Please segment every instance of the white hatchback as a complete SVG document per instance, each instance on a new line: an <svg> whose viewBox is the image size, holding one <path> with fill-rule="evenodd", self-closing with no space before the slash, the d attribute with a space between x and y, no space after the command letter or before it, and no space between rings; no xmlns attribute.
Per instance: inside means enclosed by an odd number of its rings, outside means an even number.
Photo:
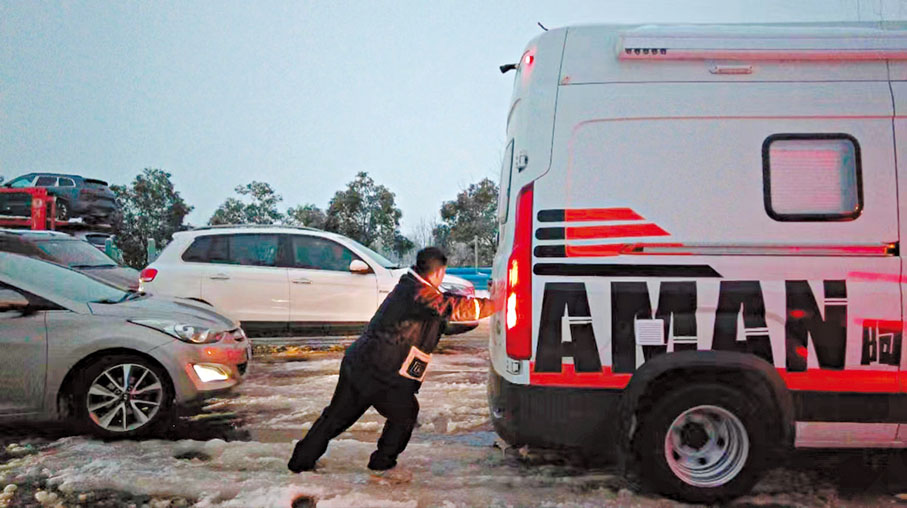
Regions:
<svg viewBox="0 0 907 508"><path fill-rule="evenodd" d="M208 303L221 312L241 322L247 333L261 336L271 334L330 335L359 333L369 321L379 305L406 271L372 250L345 236L313 229L277 226L229 226L201 228L178 233L154 262L142 271L140 289L156 295L188 298ZM444 291L473 296L475 291L471 283L458 277L446 276L442 285ZM478 322L450 323L445 333L460 333L476 327Z"/></svg>

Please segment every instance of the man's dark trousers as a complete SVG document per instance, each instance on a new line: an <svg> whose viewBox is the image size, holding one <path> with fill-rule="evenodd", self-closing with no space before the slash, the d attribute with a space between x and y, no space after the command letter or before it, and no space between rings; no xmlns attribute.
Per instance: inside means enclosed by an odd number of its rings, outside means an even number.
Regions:
<svg viewBox="0 0 907 508"><path fill-rule="evenodd" d="M372 405L386 420L376 451L371 455L368 467L374 470L386 470L395 466L397 456L405 449L417 420L419 406L413 390L405 386L399 388L376 385L364 387L358 386L354 379L355 374L345 357L341 364L339 380L330 403L313 425L302 441L297 443L288 467L295 472L313 469L316 461L324 454L330 440L339 435L355 423Z"/></svg>

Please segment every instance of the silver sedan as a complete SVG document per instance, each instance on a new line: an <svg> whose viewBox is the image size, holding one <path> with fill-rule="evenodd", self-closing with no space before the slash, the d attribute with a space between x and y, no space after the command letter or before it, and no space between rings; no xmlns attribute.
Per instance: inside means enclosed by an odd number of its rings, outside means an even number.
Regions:
<svg viewBox="0 0 907 508"><path fill-rule="evenodd" d="M198 302L153 297L145 294L123 291L64 267L31 258L0 252L0 422L70 418L85 430L107 437L127 437L143 434L169 421L173 408L230 389L242 381L251 357L250 343L237 323Z"/></svg>

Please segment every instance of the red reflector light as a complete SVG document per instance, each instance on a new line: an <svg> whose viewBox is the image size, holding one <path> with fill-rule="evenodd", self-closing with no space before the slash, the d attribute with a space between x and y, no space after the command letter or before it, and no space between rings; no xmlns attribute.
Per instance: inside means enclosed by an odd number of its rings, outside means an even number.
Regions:
<svg viewBox="0 0 907 508"><path fill-rule="evenodd" d="M158 270L153 268L145 268L140 274L140 281L144 283L145 282L152 282L158 274Z"/></svg>
<svg viewBox="0 0 907 508"><path fill-rule="evenodd" d="M534 61L534 55L528 53L524 56L522 64L527 66L531 65Z"/></svg>
<svg viewBox="0 0 907 508"><path fill-rule="evenodd" d="M505 299L506 348L508 357L516 359L530 359L532 349L532 327L531 252L533 217L533 187L531 183L521 190L517 199L513 250L508 260Z"/></svg>

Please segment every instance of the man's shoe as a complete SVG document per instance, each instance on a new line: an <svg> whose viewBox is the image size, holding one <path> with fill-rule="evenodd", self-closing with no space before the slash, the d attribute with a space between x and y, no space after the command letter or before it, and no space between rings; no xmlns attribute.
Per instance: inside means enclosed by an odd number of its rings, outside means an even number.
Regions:
<svg viewBox="0 0 907 508"><path fill-rule="evenodd" d="M291 472L296 473L300 473L306 471L313 471L315 468L315 463L304 463L300 461L296 460L295 461L296 457L292 457L288 463L288 468Z"/></svg>
<svg viewBox="0 0 907 508"><path fill-rule="evenodd" d="M376 452L374 452L371 456L367 467L371 470L376 471L385 471L394 468L397 464L396 460L388 458L387 457Z"/></svg>

